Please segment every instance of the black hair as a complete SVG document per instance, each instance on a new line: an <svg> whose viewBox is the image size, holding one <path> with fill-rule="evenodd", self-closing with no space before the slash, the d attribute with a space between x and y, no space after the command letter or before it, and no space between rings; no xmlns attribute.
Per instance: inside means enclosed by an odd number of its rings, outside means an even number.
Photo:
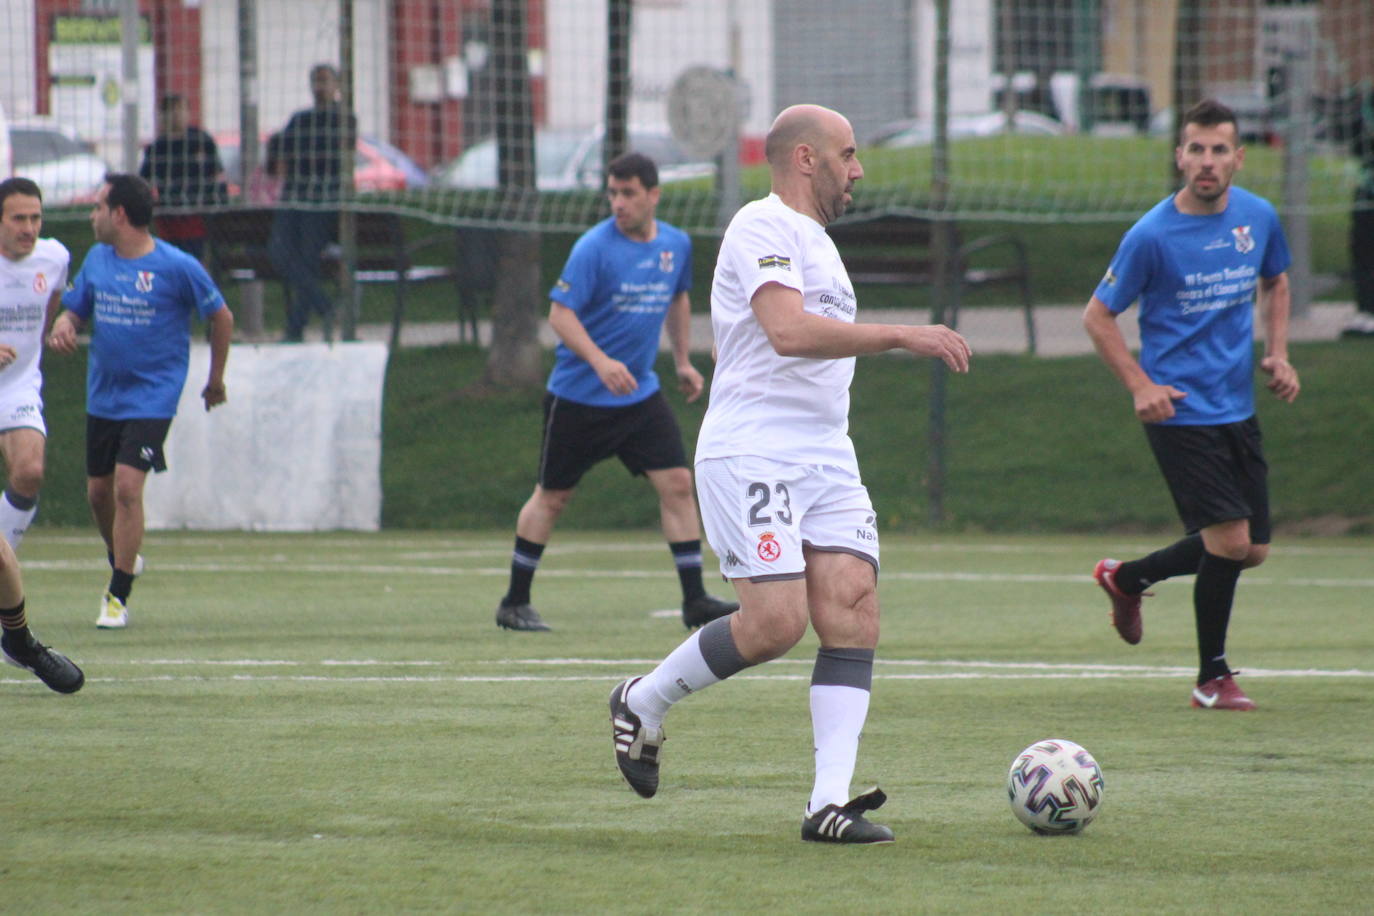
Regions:
<svg viewBox="0 0 1374 916"><path fill-rule="evenodd" d="M1203 127L1213 127L1228 123L1238 130L1237 118L1233 110L1214 98L1204 98L1186 111L1180 126L1182 128L1189 124L1196 124Z"/></svg>
<svg viewBox="0 0 1374 916"><path fill-rule="evenodd" d="M35 197L39 199L41 204L42 196L39 186L29 178L17 176L0 181L0 212L2 212L5 200L9 197L16 194Z"/></svg>
<svg viewBox="0 0 1374 916"><path fill-rule="evenodd" d="M607 168L609 175L620 180L627 180L634 177L638 177L646 191L658 186L659 180L657 167L653 160L643 154L634 151L625 153L611 161Z"/></svg>
<svg viewBox="0 0 1374 916"><path fill-rule="evenodd" d="M139 228L146 228L151 224L154 207L154 196L150 185L138 175L127 173L106 173L104 180L110 187L106 200L107 205L111 211L118 207L122 207L130 225Z"/></svg>

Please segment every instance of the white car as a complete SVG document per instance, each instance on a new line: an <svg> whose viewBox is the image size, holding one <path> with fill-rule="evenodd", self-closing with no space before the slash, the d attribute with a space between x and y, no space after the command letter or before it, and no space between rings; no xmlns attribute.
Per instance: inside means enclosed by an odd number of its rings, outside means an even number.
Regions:
<svg viewBox="0 0 1374 916"><path fill-rule="evenodd" d="M602 129L587 130L539 129L535 133L536 156L536 184L539 190L597 189L603 187ZM628 134L629 149L645 154L654 160L659 170L660 184L713 175L715 167L711 162L695 160L680 148L667 132L632 131ZM435 170L432 183L442 187L467 188L496 188L498 175L497 146L495 138L488 138L472 145L459 157Z"/></svg>
<svg viewBox="0 0 1374 916"><path fill-rule="evenodd" d="M28 177L39 185L46 206L55 207L77 205L92 202L111 167L71 130L46 120L21 120L8 125L12 175Z"/></svg>

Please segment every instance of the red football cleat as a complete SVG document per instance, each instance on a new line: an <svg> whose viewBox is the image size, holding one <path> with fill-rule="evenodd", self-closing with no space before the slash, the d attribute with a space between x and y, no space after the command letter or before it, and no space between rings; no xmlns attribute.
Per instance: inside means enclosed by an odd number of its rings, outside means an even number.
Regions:
<svg viewBox="0 0 1374 916"><path fill-rule="evenodd" d="M1098 561L1093 572L1093 577L1108 596L1112 604L1111 619L1112 624L1123 640L1132 645L1139 644L1143 634L1143 625L1141 615L1141 598L1153 594L1148 592L1131 595L1124 592L1116 585L1115 572L1121 564L1118 560L1108 558Z"/></svg>
<svg viewBox="0 0 1374 916"><path fill-rule="evenodd" d="M1236 710L1254 710L1256 705L1236 684L1232 672L1210 680L1194 688L1191 695L1191 705L1196 708Z"/></svg>

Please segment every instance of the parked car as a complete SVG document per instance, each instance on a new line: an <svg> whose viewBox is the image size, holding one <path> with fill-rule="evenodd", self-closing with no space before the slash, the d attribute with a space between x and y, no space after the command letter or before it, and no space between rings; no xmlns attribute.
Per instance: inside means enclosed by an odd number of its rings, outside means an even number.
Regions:
<svg viewBox="0 0 1374 916"><path fill-rule="evenodd" d="M359 135L354 163L354 183L357 191L392 191L423 186L428 182L428 174L406 154L395 146L370 135ZM237 134L220 134L215 137L230 194L237 194L243 185L240 139ZM266 155L266 144L269 134L263 134L260 138L257 168L259 172L250 183L261 203L272 202L279 191L274 182L261 173Z"/></svg>
<svg viewBox="0 0 1374 916"><path fill-rule="evenodd" d="M867 145L881 147L911 147L931 144L934 136L934 125L932 119L907 119L882 126L870 136ZM1007 117L1002 111L951 116L948 121L948 135L950 139L992 136L1006 133ZM1059 136L1065 133L1064 126L1054 119L1035 112L1018 110L1013 113L1012 132L1019 135Z"/></svg>
<svg viewBox="0 0 1374 916"><path fill-rule="evenodd" d="M11 122L9 126L10 167L13 174L29 178L36 182L42 191L45 205L55 207L66 206L92 202L111 166L95 152L92 145L84 141L73 131L52 120L35 118Z"/></svg>
<svg viewBox="0 0 1374 916"><path fill-rule="evenodd" d="M599 189L603 184L603 130L599 128L577 130L537 128L535 135L536 185L540 190ZM630 149L643 153L653 159L658 166L661 184L713 175L716 168L712 162L692 159L667 132L631 130L628 139ZM433 180L438 186L461 188L495 188L498 180L497 144L493 137L472 144L462 155L434 170Z"/></svg>

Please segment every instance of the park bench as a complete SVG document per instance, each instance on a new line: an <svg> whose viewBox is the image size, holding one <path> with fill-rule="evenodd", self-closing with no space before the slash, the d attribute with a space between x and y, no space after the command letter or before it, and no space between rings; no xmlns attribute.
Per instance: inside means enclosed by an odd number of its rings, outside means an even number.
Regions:
<svg viewBox="0 0 1374 916"><path fill-rule="evenodd" d="M937 276L937 266L933 250L935 222L926 218L902 214L886 214L878 216L861 216L830 224L828 231L840 252L853 285L918 286L934 284ZM989 234L966 242L962 241L957 224L951 224L951 301L946 303L946 324L957 328L959 306L964 289L1003 284L1016 287L1024 314L1028 352L1035 353L1036 346L1029 263L1024 242L1011 234ZM983 266L975 264L976 256L998 247L1008 248L1006 263Z"/></svg>
<svg viewBox="0 0 1374 916"><path fill-rule="evenodd" d="M452 249L460 243L451 231L439 232L408 242L400 216L391 212L359 211L355 213L356 259L354 277L356 283L391 283L394 297L391 327L391 346L396 347L404 317L407 289L413 283L446 280L461 281L453 265ZM255 281L284 281L269 257L268 246L274 210L270 208L246 208L213 212L206 216L210 261L217 280L231 279L240 283ZM476 340L476 316L471 295L457 295L460 331L465 340L469 327ZM324 277L338 279L342 268L342 252L338 245L329 245L322 254L321 267ZM414 258L422 251L441 245L449 246L448 257L437 257L434 264L418 264ZM290 296L289 286L284 286L286 297Z"/></svg>

